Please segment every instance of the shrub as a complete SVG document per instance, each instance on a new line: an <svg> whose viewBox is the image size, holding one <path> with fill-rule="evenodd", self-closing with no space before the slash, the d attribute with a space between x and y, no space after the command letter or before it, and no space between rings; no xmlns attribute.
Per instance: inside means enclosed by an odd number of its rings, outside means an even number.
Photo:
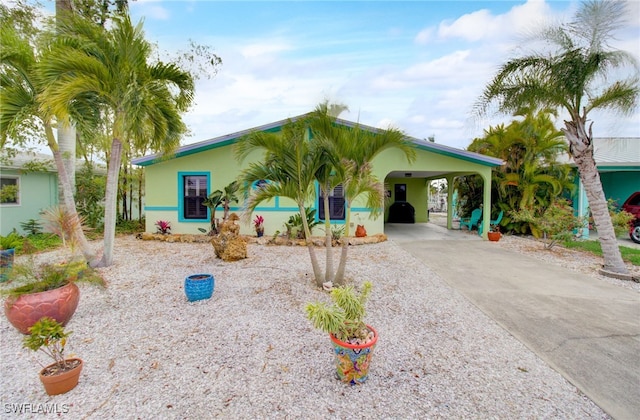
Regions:
<svg viewBox="0 0 640 420"><path fill-rule="evenodd" d="M574 235L574 230L584 227L585 223L583 219L574 215L572 207L565 201L556 201L549 206L541 215L536 215L534 210L530 209L525 209L510 212L512 218L517 221L530 223L534 228L533 230L534 236L542 236L547 249L551 248L559 242L572 239Z"/></svg>

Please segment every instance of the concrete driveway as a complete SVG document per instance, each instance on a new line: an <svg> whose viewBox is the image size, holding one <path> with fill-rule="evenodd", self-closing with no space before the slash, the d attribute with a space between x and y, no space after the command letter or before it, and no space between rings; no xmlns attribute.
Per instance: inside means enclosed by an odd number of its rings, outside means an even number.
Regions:
<svg viewBox="0 0 640 420"><path fill-rule="evenodd" d="M448 283L565 377L615 419L637 419L640 412L640 295L636 292L609 284L595 278L584 276L564 268L545 264L525 255L497 247L494 243L481 240L478 236L429 223L404 225L396 224L384 226L387 236L436 272Z"/></svg>

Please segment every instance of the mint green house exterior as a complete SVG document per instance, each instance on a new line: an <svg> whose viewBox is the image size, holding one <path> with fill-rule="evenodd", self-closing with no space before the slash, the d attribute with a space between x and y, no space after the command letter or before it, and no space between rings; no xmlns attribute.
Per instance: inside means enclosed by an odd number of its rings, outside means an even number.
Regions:
<svg viewBox="0 0 640 420"><path fill-rule="evenodd" d="M37 160L44 162L52 157L44 155L21 154L14 158L3 158L0 164L0 183L2 188L9 186L17 186L17 196L7 202L0 203L0 234L6 236L14 229L21 234L25 233L21 228L20 223L26 222L30 219L40 220L40 211L58 204L58 196L57 173L51 164L45 164L46 169L38 171L31 171L25 170L25 163Z"/></svg>
<svg viewBox="0 0 640 420"><path fill-rule="evenodd" d="M145 200L146 232L156 232L155 223L160 220L171 222L171 233L195 234L202 233L198 228L209 230L210 212L202 205L199 210L194 210L194 193L204 197L216 190L221 190L236 179L240 173L251 161L260 161L263 152L255 152L242 162L235 160L234 145L239 139L253 131L279 132L286 123L307 116L303 115L297 117L181 147L173 156L152 155L133 159L133 163L145 168ZM386 150L373 160L373 170L378 179L383 180L390 199L383 216L373 219L369 218L371 209L364 207L362 201L351 204L351 223L364 225L368 234L384 233L384 226L389 217L389 208L392 203L400 201L408 203L415 209L415 223L428 222L428 188L430 180L447 178L449 189L447 208L452 210L453 179L460 175L479 174L485 182L484 208L490 208L490 185L492 168L502 164L502 160L410 137L417 150L417 159L410 165L399 150ZM294 202L285 198L276 198L259 206L251 216L242 218L241 233L250 235L255 233L250 222L257 214L264 217L265 237L284 231L284 222L299 211ZM316 209L316 218L320 212L317 188L316 199L307 206ZM230 208L242 216L243 202ZM355 123L339 119L338 124L353 128ZM448 211L448 227L452 228L452 212ZM335 224L345 224L344 220L331 220ZM375 128L360 125L363 129L379 131ZM219 208L216 217L221 218L223 209ZM489 217L488 211L485 217L487 226ZM350 233L354 232L354 226L350 226Z"/></svg>

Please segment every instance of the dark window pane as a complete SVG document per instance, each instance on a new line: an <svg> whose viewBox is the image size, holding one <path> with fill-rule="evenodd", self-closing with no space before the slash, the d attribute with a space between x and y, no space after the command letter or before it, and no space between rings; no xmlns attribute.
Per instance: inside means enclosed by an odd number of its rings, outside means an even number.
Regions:
<svg viewBox="0 0 640 420"><path fill-rule="evenodd" d="M202 204L207 196L207 176L184 176L183 188L184 200L183 204L184 212L183 216L187 219L207 219L207 208Z"/></svg>

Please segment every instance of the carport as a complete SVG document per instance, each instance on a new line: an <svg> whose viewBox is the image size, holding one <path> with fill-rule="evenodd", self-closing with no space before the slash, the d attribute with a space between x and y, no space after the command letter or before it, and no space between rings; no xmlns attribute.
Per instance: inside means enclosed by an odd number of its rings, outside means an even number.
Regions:
<svg viewBox="0 0 640 420"><path fill-rule="evenodd" d="M414 219L401 221L399 223L423 223L428 221L428 201L429 185L431 181L444 178L447 182L447 228L452 230L452 225L454 213L454 181L456 177L471 175L478 175L482 178L484 186L483 199L483 209L491 209L491 175L493 168L503 164L503 160L424 140L412 139L417 149L417 155L414 162L408 163L401 152L396 150L389 150L382 156L375 159L373 163L374 170L379 179L384 179L388 200L385 210L384 222L397 222L394 206L403 208L402 213L409 213L411 207L414 211ZM490 212L484 211L482 220L485 226L489 224ZM379 231L385 231L383 223ZM487 238L486 229L482 236Z"/></svg>

